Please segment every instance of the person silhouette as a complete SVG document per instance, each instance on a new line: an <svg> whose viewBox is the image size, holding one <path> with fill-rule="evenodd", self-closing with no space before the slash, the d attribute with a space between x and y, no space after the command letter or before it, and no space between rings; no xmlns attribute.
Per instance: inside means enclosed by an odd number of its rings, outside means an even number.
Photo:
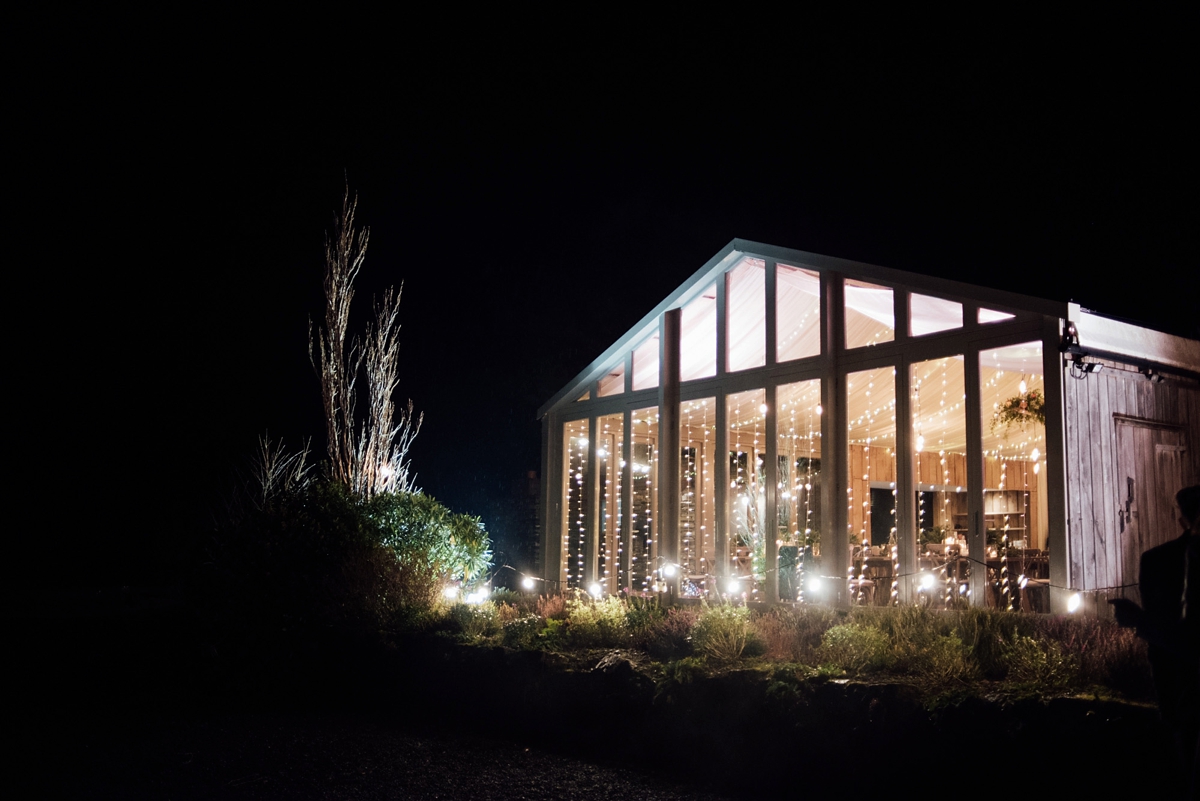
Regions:
<svg viewBox="0 0 1200 801"><path fill-rule="evenodd" d="M1183 784L1189 788L1187 798L1199 798L1200 741L1200 484L1181 489L1176 496L1183 532L1180 537L1146 551L1141 558L1139 579L1142 607L1126 599L1112 599L1115 617L1120 625L1136 627L1138 636L1147 642L1161 718L1174 734L1178 761L1183 771Z"/></svg>

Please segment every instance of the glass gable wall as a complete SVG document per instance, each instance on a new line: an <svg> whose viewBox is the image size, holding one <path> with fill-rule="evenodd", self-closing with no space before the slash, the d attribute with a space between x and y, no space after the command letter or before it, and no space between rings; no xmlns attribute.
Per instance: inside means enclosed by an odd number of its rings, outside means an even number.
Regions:
<svg viewBox="0 0 1200 801"><path fill-rule="evenodd" d="M752 256L742 256L679 302L678 353L665 353L673 337L644 332L573 398L569 411L552 412L551 464L558 464L559 510L549 521L561 587L637 595L718 596L760 601L959 606L967 604L1036 608L1048 605L1043 342L1021 340L1014 332L1030 329L1030 317L993 312L980 305ZM660 402L678 392L678 438L664 474ZM660 387L663 354L679 360L679 385ZM660 505L674 504L675 530L660 530ZM982 509L977 533L981 558L975 558L971 513ZM822 320L838 321L839 328L825 337ZM667 486L678 486L678 497L663 499Z"/></svg>

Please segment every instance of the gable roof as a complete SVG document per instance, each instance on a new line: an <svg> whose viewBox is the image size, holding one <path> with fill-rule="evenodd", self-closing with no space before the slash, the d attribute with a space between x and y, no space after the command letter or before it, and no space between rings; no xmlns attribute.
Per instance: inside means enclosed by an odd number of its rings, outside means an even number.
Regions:
<svg viewBox="0 0 1200 801"><path fill-rule="evenodd" d="M657 329L660 316L667 310L682 307L709 287L716 278L732 267L744 256L761 257L820 272L832 271L853 278L961 300L974 301L996 309L1027 312L1061 318L1067 318L1068 304L1052 301L948 279L937 278L859 262L734 238L677 288L659 303L539 409L537 415L539 419L565 400L572 400L620 360L627 350L639 344Z"/></svg>

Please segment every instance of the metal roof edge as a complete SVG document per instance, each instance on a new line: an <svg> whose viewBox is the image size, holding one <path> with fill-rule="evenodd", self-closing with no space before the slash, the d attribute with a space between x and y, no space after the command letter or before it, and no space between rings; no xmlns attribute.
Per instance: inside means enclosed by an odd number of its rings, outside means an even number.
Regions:
<svg viewBox="0 0 1200 801"><path fill-rule="evenodd" d="M806 266L848 274L852 278L872 279L883 283L900 285L912 289L961 297L984 305L1006 307L1062 319L1067 318L1067 303L1061 302L970 283L835 257L739 239L732 242L746 253L766 256L799 267Z"/></svg>
<svg viewBox="0 0 1200 801"><path fill-rule="evenodd" d="M725 270L741 255L763 256L794 266L841 273L853 278L901 286L908 289L966 299L987 307L1023 311L1059 319L1068 319L1068 303L1055 301L948 279L741 239L734 238L567 384L537 411L537 420L542 418L573 395L584 392L584 387L612 365L614 358L650 332L663 312L684 304L705 287L706 282Z"/></svg>
<svg viewBox="0 0 1200 801"><path fill-rule="evenodd" d="M724 271L741 253L737 247L738 239L734 239L720 250L676 289L649 312L581 372L561 389L537 411L537 419L541 419L565 399L572 396L576 391L583 392L583 386L598 378L601 373L610 367L615 357L624 352L626 348L634 345L653 328L657 326L659 316L664 312L690 301L694 295L705 288L707 280Z"/></svg>

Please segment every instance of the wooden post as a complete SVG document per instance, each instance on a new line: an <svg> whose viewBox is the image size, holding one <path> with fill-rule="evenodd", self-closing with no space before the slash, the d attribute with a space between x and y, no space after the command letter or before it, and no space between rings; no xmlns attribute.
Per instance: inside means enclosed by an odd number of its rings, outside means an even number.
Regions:
<svg viewBox="0 0 1200 801"><path fill-rule="evenodd" d="M660 322L659 438L660 448L658 477L659 481L658 512L659 530L659 568L668 565L676 566L673 578L668 581L669 595L677 598L680 578L678 567L680 552L679 515L680 505L680 377L681 373L680 346L682 309L676 308L664 312Z"/></svg>
<svg viewBox="0 0 1200 801"><path fill-rule="evenodd" d="M845 579L850 563L846 493L848 477L846 461L848 443L845 375L840 367L840 355L844 347L844 312L842 274L829 271L821 274L823 306L822 313L822 431L822 506L824 523L821 535L822 565L825 585L830 593L824 598L837 606L848 606L850 597Z"/></svg>
<svg viewBox="0 0 1200 801"><path fill-rule="evenodd" d="M917 534L914 469L915 453L911 404L911 367L909 359L902 355L896 364L895 389L896 413L896 456L895 519L899 577L893 579L898 582L898 600L902 605L914 602L913 577L917 571L919 538ZM884 588L876 587L875 591L877 599L881 591L885 592L890 603L891 586Z"/></svg>
<svg viewBox="0 0 1200 801"><path fill-rule="evenodd" d="M764 546L765 590L765 601L773 604L779 602L778 563L778 473L778 444L776 434L776 387L773 380L769 380L765 392L765 404L767 408L765 418L766 440L764 472L765 507L764 520L760 521Z"/></svg>
<svg viewBox="0 0 1200 801"><path fill-rule="evenodd" d="M776 385L774 379L768 379L764 399L767 409L765 417L766 452L764 469L765 491L765 520L761 521L764 546L765 589L766 601L773 604L779 602L778 561L778 486L779 482L776 395ZM777 358L777 308L776 297L777 275L777 262L769 259L765 264L765 364L768 370L775 366Z"/></svg>
<svg viewBox="0 0 1200 801"><path fill-rule="evenodd" d="M715 502L714 531L716 574L720 592L724 593L730 571L731 555L729 545L730 496L729 489L729 444L727 396L723 388L716 392L714 461ZM716 282L717 342L717 378L724 378L727 371L727 273Z"/></svg>
<svg viewBox="0 0 1200 801"><path fill-rule="evenodd" d="M968 555L970 562L970 583L971 605L981 607L986 604L988 591L987 583L986 536L983 495L984 479L984 461L982 441L982 393L980 363L980 352L978 346L970 346L964 354L964 366L967 479L968 541Z"/></svg>
<svg viewBox="0 0 1200 801"><path fill-rule="evenodd" d="M1072 577L1069 571L1069 557L1067 477L1068 471L1065 437L1064 366L1060 349L1063 321L1047 317L1043 326L1042 349L1045 401L1045 422L1046 452L1042 469L1046 472L1049 565L1050 581L1050 611L1055 614L1066 613L1068 600L1072 593Z"/></svg>

